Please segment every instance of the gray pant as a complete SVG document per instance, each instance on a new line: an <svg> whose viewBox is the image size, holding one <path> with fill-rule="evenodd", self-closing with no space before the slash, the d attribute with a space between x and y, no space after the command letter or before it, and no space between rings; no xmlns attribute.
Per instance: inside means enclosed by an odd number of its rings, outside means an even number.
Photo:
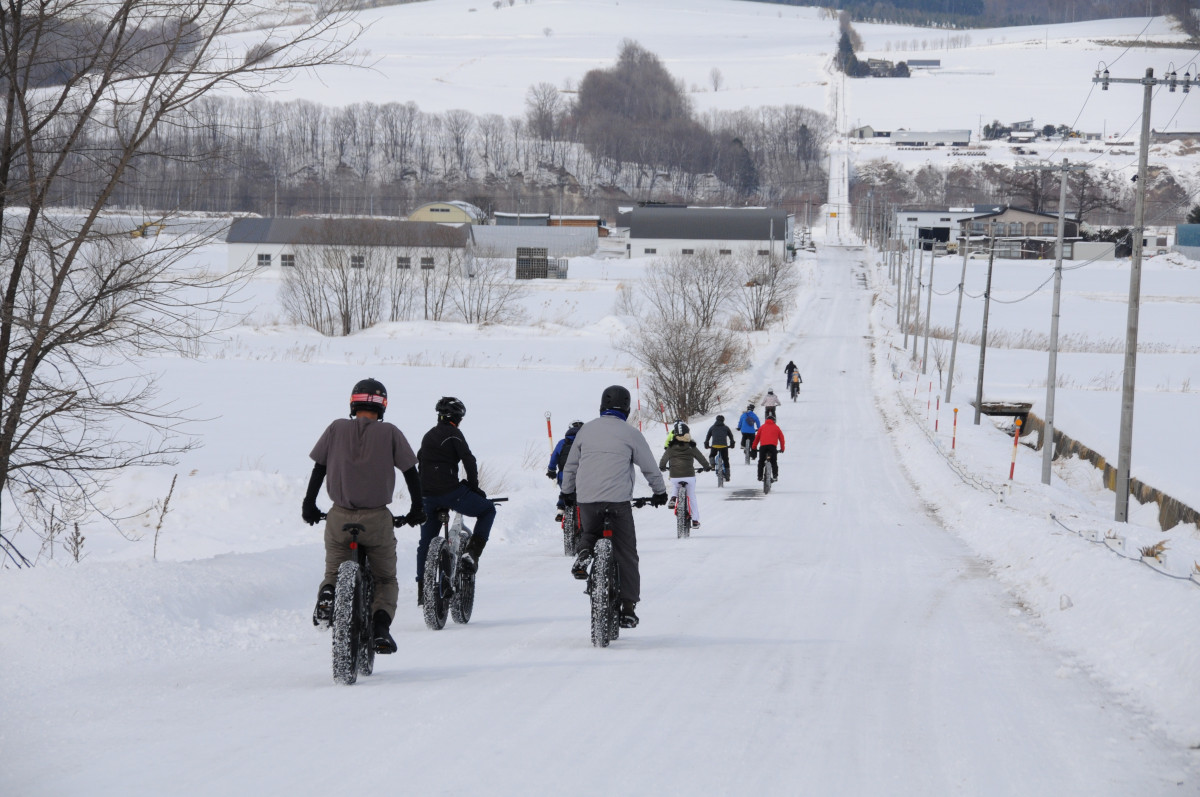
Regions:
<svg viewBox="0 0 1200 797"><path fill-rule="evenodd" d="M579 548L583 550L592 550L597 539L603 535L605 510L610 511L613 547L620 578L620 596L623 601L638 602L640 598L639 558L637 554L635 528L630 502L579 503L581 526L581 536Z"/></svg>
<svg viewBox="0 0 1200 797"><path fill-rule="evenodd" d="M396 540L390 510L386 507L367 510L350 510L334 505L327 514L324 536L326 554L325 575L320 587L336 584L338 570L342 562L356 559L356 553L350 549L351 535L342 529L345 524L354 523L360 524L366 529L358 534L358 542L367 552L375 587L372 612L382 609L391 617L395 617L398 596Z"/></svg>

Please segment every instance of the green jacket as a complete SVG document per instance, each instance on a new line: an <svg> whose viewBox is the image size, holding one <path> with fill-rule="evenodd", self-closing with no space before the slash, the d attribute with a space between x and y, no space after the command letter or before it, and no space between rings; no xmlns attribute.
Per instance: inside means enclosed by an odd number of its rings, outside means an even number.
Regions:
<svg viewBox="0 0 1200 797"><path fill-rule="evenodd" d="M691 477L695 475L694 462L698 462L701 468L709 468L710 464L706 458L699 450L696 444L689 435L674 437L667 446L659 462L660 469L669 464L669 477L674 478Z"/></svg>

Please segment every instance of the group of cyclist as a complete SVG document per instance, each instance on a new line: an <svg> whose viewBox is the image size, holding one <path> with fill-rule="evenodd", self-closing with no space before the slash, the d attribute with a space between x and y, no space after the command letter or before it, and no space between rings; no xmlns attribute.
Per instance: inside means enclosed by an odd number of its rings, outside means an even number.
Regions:
<svg viewBox="0 0 1200 797"><path fill-rule="evenodd" d="M302 519L311 526L324 519L325 569L313 615L313 625L330 625L338 567L355 555L350 546L351 535L343 528L349 523L363 526L357 537L370 559L376 587L371 607L377 653L394 653L397 647L389 632L398 602L396 539L394 529L406 525L422 527L417 552L418 604L423 599L420 582L430 541L438 534L437 510L448 509L476 518L474 529L461 555L461 567L475 573L497 511L479 484L478 464L459 427L467 411L463 402L455 397L442 397L435 405L437 423L425 435L416 454L399 428L383 420L387 405L387 388L374 378L356 382L350 397L350 417L334 420L324 431L309 456L315 462L302 506ZM401 472L410 496L410 512L394 518L388 506L394 495L396 469ZM323 514L315 502L323 481L333 506ZM459 479L458 465L462 465L465 478Z"/></svg>
<svg viewBox="0 0 1200 797"><path fill-rule="evenodd" d="M363 379L351 389L349 417L330 422L309 455L314 464L302 506L301 518L311 526L324 520L325 570L313 615L313 625L330 625L338 567L353 556L347 524L361 525L357 540L370 558L376 586L372 604L376 652L393 653L398 649L389 631L398 603L396 527L421 526L416 562L418 605L422 600L421 579L430 542L438 534L438 511L448 509L477 520L459 563L468 572L475 573L497 511L479 484L479 466L460 428L467 410L462 400L443 396L435 405L437 422L424 436L416 453L398 427L383 420L387 405L387 389L376 379ZM643 435L628 424L632 396L624 386L612 385L602 392L598 417L590 422L574 421L552 454L545 474L559 483L558 514L578 508L582 530L571 572L576 579L586 579L594 545L608 518L616 561L621 572L619 618L622 628L637 627L635 608L640 599L640 572L631 502L635 483L634 468L639 469L652 490L651 506L668 504L667 486L660 472L669 472L673 486L685 485L695 528L699 526L699 508L696 498L696 465L702 473L713 469L719 453L727 479L734 433L719 414L702 441L710 456L702 454L683 419L674 423L660 459L656 460ZM778 474L777 454L784 451L785 440L774 419L779 400L770 389L763 402L767 418L760 422L750 403L736 425L758 462L758 480L763 478L763 462L770 461ZM410 495L409 513L395 518L389 508L399 470ZM333 505L326 514L315 503L323 482ZM787 379L800 376L793 363L788 362Z"/></svg>

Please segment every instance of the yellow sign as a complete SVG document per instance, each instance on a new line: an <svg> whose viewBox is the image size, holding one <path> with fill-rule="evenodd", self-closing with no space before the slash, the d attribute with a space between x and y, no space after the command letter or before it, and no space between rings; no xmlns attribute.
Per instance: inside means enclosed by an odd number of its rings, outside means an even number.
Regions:
<svg viewBox="0 0 1200 797"><path fill-rule="evenodd" d="M837 217L837 213L835 212L831 212L829 215L830 218L835 218Z"/></svg>

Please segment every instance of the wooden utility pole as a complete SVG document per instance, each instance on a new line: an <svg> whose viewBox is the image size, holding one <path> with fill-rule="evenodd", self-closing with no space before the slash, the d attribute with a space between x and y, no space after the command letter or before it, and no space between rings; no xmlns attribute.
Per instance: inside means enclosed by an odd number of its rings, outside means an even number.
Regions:
<svg viewBox="0 0 1200 797"><path fill-rule="evenodd" d="M962 303L965 281L966 270L969 253L970 219L963 221L962 254L962 268L958 290L957 308L949 364L946 394L946 400L949 405L951 399L956 357L956 351L960 327Z"/></svg>
<svg viewBox="0 0 1200 797"><path fill-rule="evenodd" d="M993 270L995 243L995 224L994 220L991 224L990 244L986 283L984 295L984 305L976 393L975 404L974 425L979 425L981 420L987 335L990 304L990 295Z"/></svg>

